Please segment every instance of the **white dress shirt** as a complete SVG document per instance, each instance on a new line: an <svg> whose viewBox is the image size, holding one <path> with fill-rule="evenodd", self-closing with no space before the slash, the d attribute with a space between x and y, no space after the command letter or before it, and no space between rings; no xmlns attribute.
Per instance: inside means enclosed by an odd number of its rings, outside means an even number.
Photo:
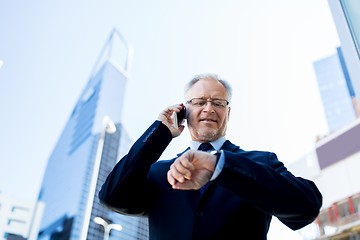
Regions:
<svg viewBox="0 0 360 240"><path fill-rule="evenodd" d="M221 153L218 162L216 166L213 174L210 180L211 181L217 178L217 177L221 172L223 168L225 160L225 157L222 150L221 149ZM213 148L216 150L220 150L224 143L225 143L226 139L225 137L222 137L209 143L213 146ZM190 148L193 150L198 150L198 149L202 142L192 141L190 143Z"/></svg>

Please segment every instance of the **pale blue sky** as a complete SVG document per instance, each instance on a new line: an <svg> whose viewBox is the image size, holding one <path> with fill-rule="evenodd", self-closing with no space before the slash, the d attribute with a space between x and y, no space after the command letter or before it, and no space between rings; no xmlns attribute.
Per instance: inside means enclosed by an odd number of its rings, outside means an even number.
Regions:
<svg viewBox="0 0 360 240"><path fill-rule="evenodd" d="M316 135L326 133L327 129L312 63L334 53L339 42L329 8L326 0L256 0L252 1L238 0L152 0L111 0L47 1L43 0L23 1L10 1L0 0L0 58L4 63L0 70L0 193L24 199L36 200L47 160L77 100L89 77L98 55L111 30L116 27L134 48L134 56L125 101L123 121L131 137L136 140L164 107L183 101L183 85L195 74L207 72L217 73L233 85L234 91L228 134L228 138L243 148L274 151L285 164L293 161L313 149ZM183 134L169 148L164 156L172 155L188 144L188 134Z"/></svg>

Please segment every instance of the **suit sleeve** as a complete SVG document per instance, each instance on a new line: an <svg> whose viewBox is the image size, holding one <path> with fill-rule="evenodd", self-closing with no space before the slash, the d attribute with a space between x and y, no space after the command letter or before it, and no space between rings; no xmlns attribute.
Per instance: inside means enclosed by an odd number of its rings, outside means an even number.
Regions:
<svg viewBox="0 0 360 240"><path fill-rule="evenodd" d="M287 226L294 230L300 229L315 220L322 204L322 196L318 189L312 181L293 176L278 159L274 153L266 152L234 152L224 151L225 155L225 163L222 171L215 181L215 182L232 191L253 206L270 215L274 215Z"/></svg>
<svg viewBox="0 0 360 240"><path fill-rule="evenodd" d="M134 144L127 155L122 158L116 165L112 171L108 176L99 193L100 201L105 205L115 211L120 213L132 215L146 215L149 202L150 202L150 191L147 179L148 172L152 164L157 161L172 139L171 133L166 126L159 121L155 121L139 139Z"/></svg>

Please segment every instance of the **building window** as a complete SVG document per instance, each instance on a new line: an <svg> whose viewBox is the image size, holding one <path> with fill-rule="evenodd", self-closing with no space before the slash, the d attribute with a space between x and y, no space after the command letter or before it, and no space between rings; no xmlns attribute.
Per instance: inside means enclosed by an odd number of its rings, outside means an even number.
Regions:
<svg viewBox="0 0 360 240"><path fill-rule="evenodd" d="M31 211L27 208L18 206L13 206L11 209L12 212L19 211L17 210L24 211Z"/></svg>

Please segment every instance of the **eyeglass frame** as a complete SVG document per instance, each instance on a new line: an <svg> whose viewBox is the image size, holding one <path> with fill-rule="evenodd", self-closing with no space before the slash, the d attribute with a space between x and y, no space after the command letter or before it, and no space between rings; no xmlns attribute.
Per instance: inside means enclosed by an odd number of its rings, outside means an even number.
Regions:
<svg viewBox="0 0 360 240"><path fill-rule="evenodd" d="M230 102L228 100L224 99L210 99L210 100L202 98L193 98L191 99L187 101L186 100L186 104L192 104L192 101L195 99L207 101L203 103L205 104L201 106L197 106L200 107L204 107L209 101L213 107L218 108L226 108L229 104ZM221 100L226 102L226 105L224 106L222 105L216 106L213 101L217 101L215 100Z"/></svg>

